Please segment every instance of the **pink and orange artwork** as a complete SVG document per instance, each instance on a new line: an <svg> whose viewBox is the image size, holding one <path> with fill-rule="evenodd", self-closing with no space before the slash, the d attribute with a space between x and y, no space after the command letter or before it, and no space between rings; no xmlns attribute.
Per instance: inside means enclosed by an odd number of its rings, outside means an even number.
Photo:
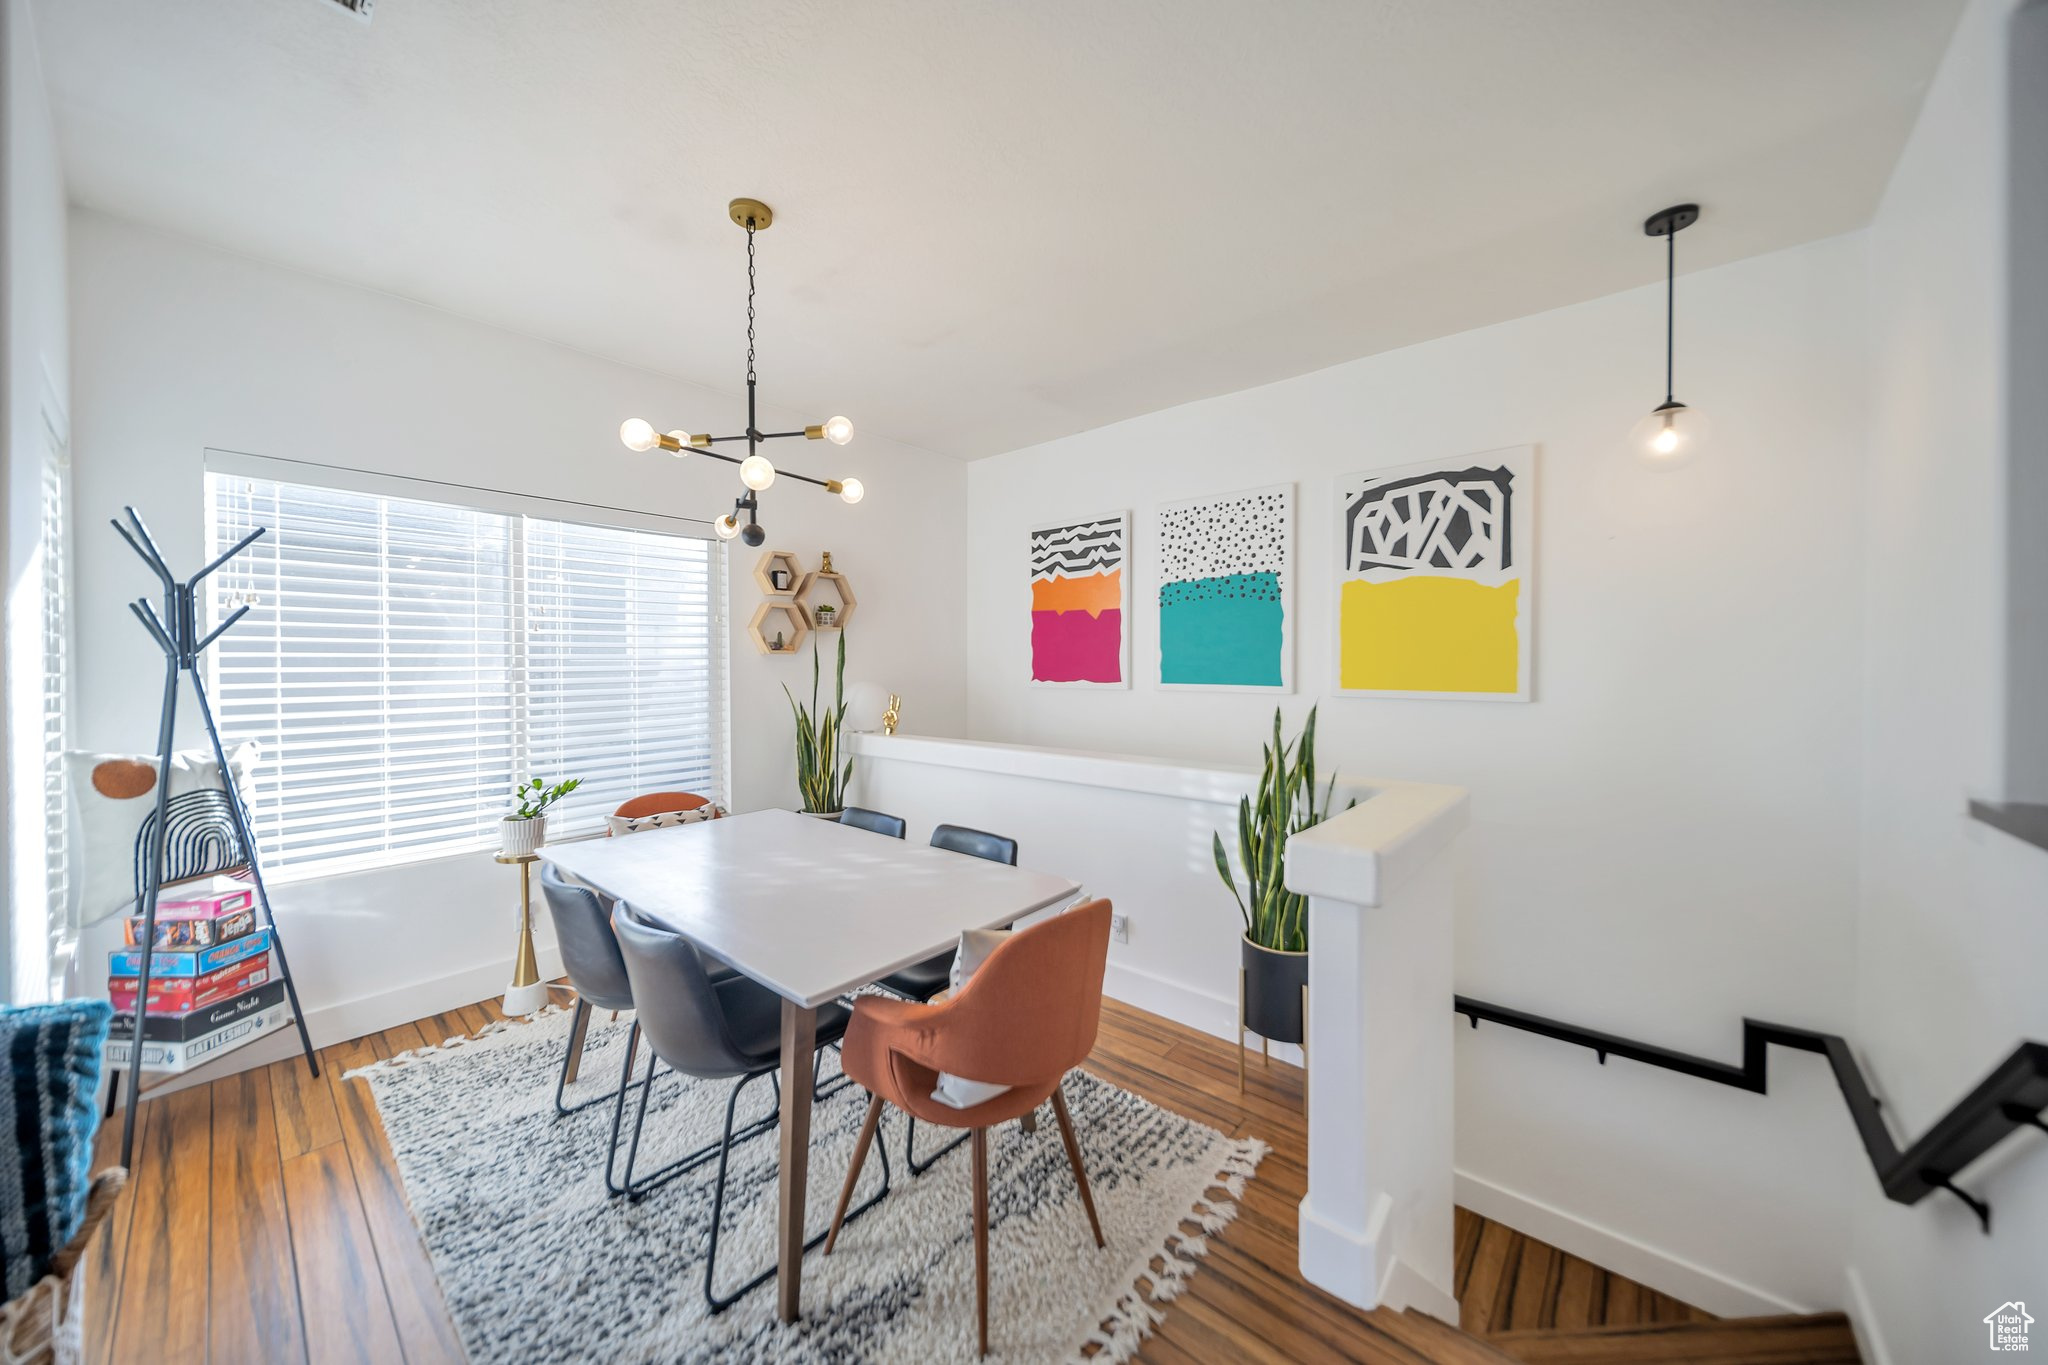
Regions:
<svg viewBox="0 0 2048 1365"><path fill-rule="evenodd" d="M1097 517L1051 523L1031 528L1031 681L1037 686L1129 687L1128 596L1129 513L1121 512Z"/></svg>

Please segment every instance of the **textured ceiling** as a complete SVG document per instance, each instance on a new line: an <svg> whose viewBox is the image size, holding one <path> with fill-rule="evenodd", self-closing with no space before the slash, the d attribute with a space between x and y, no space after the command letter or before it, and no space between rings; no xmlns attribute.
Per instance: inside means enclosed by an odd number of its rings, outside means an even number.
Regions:
<svg viewBox="0 0 2048 1365"><path fill-rule="evenodd" d="M1663 255L1636 225L1664 203L1698 198L1708 215L1680 244L1691 269L1859 227L1871 212L1959 10L1959 0L1346 0L863 0L380 0L368 26L323 0L38 0L36 16L73 198L80 203L731 391L743 380L743 237L723 213L733 195L765 198L779 217L762 239L761 372L768 400L970 458L1653 280Z"/></svg>

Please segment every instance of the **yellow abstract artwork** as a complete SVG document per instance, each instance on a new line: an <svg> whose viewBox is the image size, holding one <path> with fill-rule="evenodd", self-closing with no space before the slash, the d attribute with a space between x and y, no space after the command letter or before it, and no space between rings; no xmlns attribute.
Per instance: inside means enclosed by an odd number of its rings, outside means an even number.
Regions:
<svg viewBox="0 0 2048 1365"><path fill-rule="evenodd" d="M1532 699L1534 448L1517 447L1435 462L1377 469L1339 478L1335 503L1338 563L1334 642L1335 688L1339 693L1384 697L1524 701Z"/></svg>
<svg viewBox="0 0 2048 1365"><path fill-rule="evenodd" d="M1491 587L1465 579L1416 575L1377 583L1354 580L1342 584L1339 627L1340 685L1346 690L1514 694L1519 688L1518 580Z"/></svg>

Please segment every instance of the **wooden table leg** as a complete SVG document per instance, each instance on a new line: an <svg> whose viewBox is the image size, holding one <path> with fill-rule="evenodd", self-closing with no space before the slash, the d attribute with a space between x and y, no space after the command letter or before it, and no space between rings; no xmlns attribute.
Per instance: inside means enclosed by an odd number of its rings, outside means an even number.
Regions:
<svg viewBox="0 0 2048 1365"><path fill-rule="evenodd" d="M784 998L781 1019L781 1101L778 1208L778 1309L781 1322L793 1322L800 1316L801 1276L805 1237L805 1218L812 1095L811 1062L815 1048L817 1011Z"/></svg>

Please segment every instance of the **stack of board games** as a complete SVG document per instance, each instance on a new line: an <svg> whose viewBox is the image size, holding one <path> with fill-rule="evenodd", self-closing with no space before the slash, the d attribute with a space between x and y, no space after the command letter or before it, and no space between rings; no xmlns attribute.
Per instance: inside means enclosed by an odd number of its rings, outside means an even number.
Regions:
<svg viewBox="0 0 2048 1365"><path fill-rule="evenodd" d="M270 928L257 925L252 891L247 886L218 884L199 893L159 900L139 1065L143 1071L180 1073L227 1053L287 1022L283 982L273 976ZM110 1069L133 1065L144 918L137 914L126 921L125 946L110 953L108 991L115 1012L105 1055Z"/></svg>

